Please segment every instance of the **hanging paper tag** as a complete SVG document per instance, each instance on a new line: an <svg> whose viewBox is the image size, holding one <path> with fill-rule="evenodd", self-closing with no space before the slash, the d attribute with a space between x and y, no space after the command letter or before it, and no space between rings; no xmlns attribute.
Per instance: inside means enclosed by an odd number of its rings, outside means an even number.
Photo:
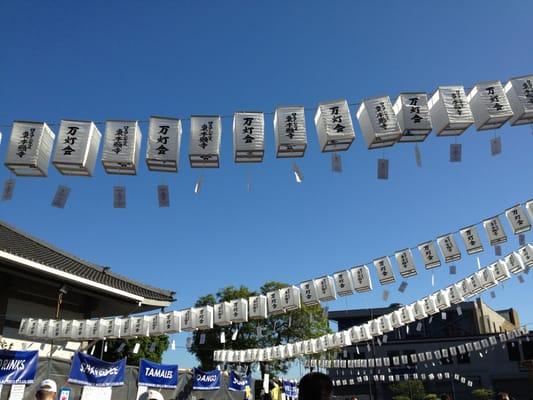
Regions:
<svg viewBox="0 0 533 400"><path fill-rule="evenodd" d="M149 350L151 353L155 352L157 347L157 343L156 342L152 342L150 346Z"/></svg>
<svg viewBox="0 0 533 400"><path fill-rule="evenodd" d="M332 171L335 172L341 173L342 171L342 163L341 156L336 153L332 153Z"/></svg>
<svg viewBox="0 0 533 400"><path fill-rule="evenodd" d="M116 351L118 353L122 352L126 346L126 343L124 342L122 342L119 346Z"/></svg>
<svg viewBox="0 0 533 400"><path fill-rule="evenodd" d="M192 347L193 341L194 340L190 337L189 336L186 340L186 349L190 351Z"/></svg>
<svg viewBox="0 0 533 400"><path fill-rule="evenodd" d="M450 275L455 275L457 273L457 269L455 265L450 265L449 270Z"/></svg>
<svg viewBox="0 0 533 400"><path fill-rule="evenodd" d="M422 167L421 151L420 150L417 144L415 144L414 152L415 156L415 159L417 167Z"/></svg>
<svg viewBox="0 0 533 400"><path fill-rule="evenodd" d="M462 314L462 310L460 306L457 306L456 311L459 316L463 315Z"/></svg>
<svg viewBox="0 0 533 400"><path fill-rule="evenodd" d="M140 349L140 343L138 342L135 343L132 353L133 351L133 354L138 354L138 353Z"/></svg>
<svg viewBox="0 0 533 400"><path fill-rule="evenodd" d="M450 162L461 162L462 158L462 151L461 144L460 144L454 143L456 144L450 144Z"/></svg>
<svg viewBox="0 0 533 400"><path fill-rule="evenodd" d="M51 205L54 207L59 208L64 208L70 192L70 188L62 185L59 185L57 189Z"/></svg>
<svg viewBox="0 0 533 400"><path fill-rule="evenodd" d="M377 168L377 178L383 180L388 180L389 174L389 164L388 159L378 159Z"/></svg>
<svg viewBox="0 0 533 400"><path fill-rule="evenodd" d="M524 246L526 241L525 238L525 234L522 233L518 235L519 243L520 246Z"/></svg>
<svg viewBox="0 0 533 400"><path fill-rule="evenodd" d="M407 288L408 284L406 281L402 281L398 289L398 291L402 293L405 292L406 288Z"/></svg>
<svg viewBox="0 0 533 400"><path fill-rule="evenodd" d="M126 206L126 190L125 186L114 186L113 190L114 198L114 208L125 208Z"/></svg>
<svg viewBox="0 0 533 400"><path fill-rule="evenodd" d="M521 275L519 275L517 276L519 283L524 283L525 281L523 276Z"/></svg>
<svg viewBox="0 0 533 400"><path fill-rule="evenodd" d="M382 296L383 301L387 301L389 297L389 293L390 294L388 290L384 290Z"/></svg>
<svg viewBox="0 0 533 400"><path fill-rule="evenodd" d="M420 322L418 322L416 327L416 331L419 332L422 330L422 323Z"/></svg>
<svg viewBox="0 0 533 400"><path fill-rule="evenodd" d="M441 318L442 320L446 320L447 319L447 315L446 312L441 312Z"/></svg>
<svg viewBox="0 0 533 400"><path fill-rule="evenodd" d="M431 315L429 318L428 323L431 324L433 320L433 316Z"/></svg>
<svg viewBox="0 0 533 400"><path fill-rule="evenodd" d="M220 334L220 343L223 344L226 342L225 337L225 331L222 331Z"/></svg>
<svg viewBox="0 0 533 400"><path fill-rule="evenodd" d="M104 352L107 353L108 349L108 344L106 340L104 343Z"/></svg>
<svg viewBox="0 0 533 400"><path fill-rule="evenodd" d="M303 176L297 164L293 163L292 168L294 175L295 175L295 179L298 184L302 182L303 180Z"/></svg>
<svg viewBox="0 0 533 400"><path fill-rule="evenodd" d="M12 199L13 194L15 186L15 179L7 179L4 184L4 187L2 197L2 201L8 201Z"/></svg>
<svg viewBox="0 0 533 400"><path fill-rule="evenodd" d="M496 294L495 291L491 291L490 294L491 298L494 298L492 299L496 298Z"/></svg>
<svg viewBox="0 0 533 400"><path fill-rule="evenodd" d="M494 138L490 140L491 151L491 155L494 156L500 154L502 150L501 138L499 136Z"/></svg>
<svg viewBox="0 0 533 400"><path fill-rule="evenodd" d="M158 197L159 207L169 207L170 203L169 194L169 190L168 185L158 185L157 191L158 193Z"/></svg>
<svg viewBox="0 0 533 400"><path fill-rule="evenodd" d="M231 340L234 341L236 340L238 335L239 331L238 329L235 329L232 334Z"/></svg>
<svg viewBox="0 0 533 400"><path fill-rule="evenodd" d="M203 176L200 176L196 182L195 184L194 191L195 194L199 194L200 193L203 181Z"/></svg>
<svg viewBox="0 0 533 400"><path fill-rule="evenodd" d="M176 350L176 344L175 340L172 340L171 345L171 350Z"/></svg>
<svg viewBox="0 0 533 400"><path fill-rule="evenodd" d="M206 340L206 335L207 334L203 333L201 334L200 335L199 340L199 344L201 345L205 344Z"/></svg>
<svg viewBox="0 0 533 400"><path fill-rule="evenodd" d="M432 272L431 277L431 283L432 287L435 287L435 277L434 272Z"/></svg>
<svg viewBox="0 0 533 400"><path fill-rule="evenodd" d="M495 245L494 248L496 257L497 256L501 256L502 254L502 250L500 245Z"/></svg>

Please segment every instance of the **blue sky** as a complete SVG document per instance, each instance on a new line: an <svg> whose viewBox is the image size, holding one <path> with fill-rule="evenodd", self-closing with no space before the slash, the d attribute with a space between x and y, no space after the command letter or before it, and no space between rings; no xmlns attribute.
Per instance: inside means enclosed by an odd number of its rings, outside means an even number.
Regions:
<svg viewBox="0 0 533 400"><path fill-rule="evenodd" d="M530 50L532 3L515 1L425 2L280 1L256 2L159 1L1 2L0 125L9 125L13 119L54 122L64 118L100 121L119 118L146 120L151 114L186 118L192 114L231 115L234 111L253 110L273 111L276 106L299 104L314 108L321 101L344 98L351 102L386 93L394 100L399 91L433 91L438 85L462 84L468 87L479 81L525 75L533 72L533 55ZM456 140L463 145L463 163L449 163L449 146L455 139L432 136L420 146L424 167L416 168L412 144L400 144L384 151L367 151L359 131L351 150L342 154L344 173L332 174L329 155L319 151L311 113L307 115L309 146L305 159L297 160L306 180L297 186L291 173L291 160L275 160L271 116L266 116L266 156L262 165L235 165L232 160L231 118L223 120L221 169L205 172L202 193L193 195L193 187L201 172L188 167L189 122L185 122L179 174L149 173L143 161L137 177L106 175L99 164L94 178L63 177L51 166L47 179L18 178L13 201L0 204L0 218L81 257L150 284L177 291L176 309L189 307L197 297L226 285L245 284L255 289L268 279L294 283L369 261L471 224L533 197L531 159L533 139L531 126L505 127L495 132L477 132L472 128ZM402 295L390 284L391 298L385 304L381 299L382 289L376 281L374 293L351 296L329 304L331 309L382 306L391 302L409 302L431 292L430 273L422 270ZM484 298L494 308L517 307L524 322L533 321L530 288L514 280L497 289L497 299ZM436 271L436 289L477 269L475 257L463 256L456 276L449 276L447 266ZM73 188L66 208L62 210L49 206L59 183ZM112 209L112 186L127 186L127 209ZM171 187L171 208L159 209L155 189L163 182ZM390 180L376 180L376 160L384 155L390 160ZM189 367L194 361L182 350L167 353L167 359ZM503 154L491 157L489 142L496 135L502 136ZM503 246L504 252L519 246L506 224L510 240ZM4 127L0 154L5 155L10 128ZM495 258L487 244L480 261L486 264ZM246 191L247 175L252 176L253 192ZM6 168L0 169L0 180L10 177ZM176 336L178 345L185 343L186 334ZM141 125L145 140L148 127Z"/></svg>

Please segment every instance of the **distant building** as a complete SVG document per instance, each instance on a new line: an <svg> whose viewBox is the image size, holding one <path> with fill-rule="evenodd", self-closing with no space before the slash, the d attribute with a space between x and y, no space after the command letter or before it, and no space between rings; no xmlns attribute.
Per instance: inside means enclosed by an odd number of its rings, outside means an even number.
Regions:
<svg viewBox="0 0 533 400"><path fill-rule="evenodd" d="M514 329L520 326L519 316L514 309L495 311L479 299L474 302L465 302L460 305L461 316L455 308L447 310L444 317L440 314L410 324L409 329L404 326L387 334L387 340L379 345L375 341L369 345L363 345L348 347L346 352L341 352L338 357L348 359L357 359L398 356L435 350L485 338L494 334ZM510 392L517 399L529 399L533 391L533 382L528 377L527 360L533 360L533 334L530 340L524 340L517 344L498 345L486 353L474 352L439 362L429 362L390 367L374 368L373 373L381 374L428 373L450 372L459 374L474 382L473 389L452 380L436 380L426 383L427 393L454 393L454 400L471 399L471 390L481 387ZM333 311L328 313L329 319L337 322L339 330L345 330L398 309L401 304L393 304L388 307L382 308ZM355 395L359 400L372 399L388 400L393 398L388 383L365 382L358 384L335 387L335 396L348 399ZM334 379L343 379L356 378L358 369L329 369L328 373Z"/></svg>
<svg viewBox="0 0 533 400"><path fill-rule="evenodd" d="M0 221L0 339L16 347L20 345L18 331L20 320L24 317L48 319L55 318L60 290L64 293L60 311L60 319L84 319L132 314L165 308L175 301L175 292L159 289L141 283L112 272L109 268L95 265L80 259L38 239L32 237Z"/></svg>

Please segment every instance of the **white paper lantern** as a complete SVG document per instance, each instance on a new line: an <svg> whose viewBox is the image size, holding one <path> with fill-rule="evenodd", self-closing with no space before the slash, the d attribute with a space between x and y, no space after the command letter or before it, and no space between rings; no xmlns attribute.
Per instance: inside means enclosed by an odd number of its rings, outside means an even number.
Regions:
<svg viewBox="0 0 533 400"><path fill-rule="evenodd" d="M359 327L355 326L349 329L350 339L352 344L355 344L361 341L360 332L360 331Z"/></svg>
<svg viewBox="0 0 533 400"><path fill-rule="evenodd" d="M418 249L423 260L426 269L430 269L438 267L442 264L441 263L433 242L429 241L418 245Z"/></svg>
<svg viewBox="0 0 533 400"><path fill-rule="evenodd" d="M391 315L387 314L384 315L378 318L378 322L380 327L380 329L383 333L387 333L392 331L393 329L391 319Z"/></svg>
<svg viewBox="0 0 533 400"><path fill-rule="evenodd" d="M376 337L382 335L383 333L381 330L379 320L377 319L372 319L374 320L369 321L369 326L370 334L372 337Z"/></svg>
<svg viewBox="0 0 533 400"><path fill-rule="evenodd" d="M496 280L501 282L510 279L510 273L505 262L501 260L497 260L497 261L491 264L490 265L490 269L491 267L493 273Z"/></svg>
<svg viewBox="0 0 533 400"><path fill-rule="evenodd" d="M248 300L240 298L242 299L237 299L230 301L231 309L231 323L242 323L248 321Z"/></svg>
<svg viewBox="0 0 533 400"><path fill-rule="evenodd" d="M31 318L22 318L20 322L19 327L18 334L21 336L29 336L28 333L30 325L30 324L32 320Z"/></svg>
<svg viewBox="0 0 533 400"><path fill-rule="evenodd" d="M135 317L130 317L130 334L135 337L140 336L149 336L149 321L147 317L145 316L133 316Z"/></svg>
<svg viewBox="0 0 533 400"><path fill-rule="evenodd" d="M48 167L52 151L55 135L46 123L39 122L14 121L5 164L5 166L18 176L27 176L46 177L48 173Z"/></svg>
<svg viewBox="0 0 533 400"><path fill-rule="evenodd" d="M308 306L315 305L319 304L316 284L314 280L311 280L300 283L300 290L301 300L303 304Z"/></svg>
<svg viewBox="0 0 533 400"><path fill-rule="evenodd" d="M106 123L102 160L103 167L108 174L117 174L136 175L138 166L142 134L137 121L122 121L108 120Z"/></svg>
<svg viewBox="0 0 533 400"><path fill-rule="evenodd" d="M196 330L196 322L197 320L196 315L198 311L194 308L190 308L181 311L181 325L182 331L187 332L191 332Z"/></svg>
<svg viewBox="0 0 533 400"><path fill-rule="evenodd" d="M88 337L87 326L87 321L89 320L78 320L77 326L72 330L71 338L77 341L80 341Z"/></svg>
<svg viewBox="0 0 533 400"><path fill-rule="evenodd" d="M488 236L491 245L493 246L497 244L503 243L507 241L507 237L499 219L496 215L495 217L490 218L483 221L483 226Z"/></svg>
<svg viewBox="0 0 533 400"><path fill-rule="evenodd" d="M420 320L425 318L427 317L427 313L424 307L424 302L422 301L417 301L413 303L413 309L414 315L416 320Z"/></svg>
<svg viewBox="0 0 533 400"><path fill-rule="evenodd" d="M455 286L457 288L459 296L465 299L466 299L473 296L474 294L472 287L471 287L469 278L465 278L457 283Z"/></svg>
<svg viewBox="0 0 533 400"><path fill-rule="evenodd" d="M345 296L353 294L354 290L353 285L352 278L349 270L344 270L333 273L333 277L335 285L335 290L338 296Z"/></svg>
<svg viewBox="0 0 533 400"><path fill-rule="evenodd" d="M480 239L476 226L472 225L473 226L466 227L460 230L460 235L462 238L466 248L468 254L471 255L483 251L483 246Z"/></svg>
<svg viewBox="0 0 533 400"><path fill-rule="evenodd" d="M108 318L106 319L100 324L104 326L104 334L105 338L117 338L121 337L122 323L122 319L117 317L113 318Z"/></svg>
<svg viewBox="0 0 533 400"><path fill-rule="evenodd" d="M473 295L480 293L484 290L480 277L478 274L479 273L475 273L466 278L468 281L471 291Z"/></svg>
<svg viewBox="0 0 533 400"><path fill-rule="evenodd" d="M489 265L489 267L482 268L477 274L484 289L489 289L497 285L497 281L492 270Z"/></svg>
<svg viewBox="0 0 533 400"><path fill-rule="evenodd" d="M437 243L440 248L443 255L446 263L448 263L459 260L461 259L461 255L460 251L452 234L448 234L437 238Z"/></svg>
<svg viewBox="0 0 533 400"><path fill-rule="evenodd" d="M265 148L264 139L264 114L261 112L234 112L233 127L234 161L237 163L251 163L262 162Z"/></svg>
<svg viewBox="0 0 533 400"><path fill-rule="evenodd" d="M355 267L350 270L352 277L352 281L354 286L354 290L359 293L367 292L372 290L372 284L368 267L365 265Z"/></svg>
<svg viewBox="0 0 533 400"><path fill-rule="evenodd" d="M320 103L315 115L314 120L318 136L320 148L322 152L339 151L343 151L348 149L355 138L355 134L348 104L346 100L340 100L323 103Z"/></svg>
<svg viewBox="0 0 533 400"><path fill-rule="evenodd" d="M266 296L262 295L257 296L253 296L249 297L248 302L249 315L249 319L255 320L260 319L267 319L267 300Z"/></svg>
<svg viewBox="0 0 533 400"><path fill-rule="evenodd" d="M467 97L471 109L474 117L474 121L478 131L484 130L497 129L504 125L513 115L513 113L503 87L500 81L487 81L476 84L471 90Z"/></svg>
<svg viewBox="0 0 533 400"><path fill-rule="evenodd" d="M105 319L97 319L91 329L90 336L88 336L92 339L101 339L105 338L106 327L106 323Z"/></svg>
<svg viewBox="0 0 533 400"><path fill-rule="evenodd" d="M190 138L189 149L189 157L191 168L218 168L220 160L220 144L222 128L220 116L191 116Z"/></svg>
<svg viewBox="0 0 533 400"><path fill-rule="evenodd" d="M64 175L91 176L93 175L95 165L101 139L101 134L94 123L89 121L62 120L60 125L55 152L53 160L54 165L60 173Z"/></svg>
<svg viewBox="0 0 533 400"><path fill-rule="evenodd" d="M531 230L531 223L525 211L519 204L513 207L506 210L505 214L508 221L512 228L514 234L519 234Z"/></svg>
<svg viewBox="0 0 533 400"><path fill-rule="evenodd" d="M407 278L413 276L417 274L416 266L410 249L405 249L395 253L395 258L397 263L399 267L400 274L403 278Z"/></svg>
<svg viewBox="0 0 533 400"><path fill-rule="evenodd" d="M361 103L356 114L364 137L367 145L369 149L386 147L391 146L397 142L401 135L400 129L396 115L389 97L387 96L382 96L364 100Z"/></svg>
<svg viewBox="0 0 533 400"><path fill-rule="evenodd" d="M436 304L435 297L434 295L425 296L422 300L424 307L425 312L429 315L433 315L439 312L439 310Z"/></svg>
<svg viewBox="0 0 533 400"><path fill-rule="evenodd" d="M276 109L274 116L274 127L276 150L276 158L303 157L307 147L307 138L304 106L294 106L292 107L280 107Z"/></svg>
<svg viewBox="0 0 533 400"><path fill-rule="evenodd" d="M316 341L315 339L312 339L304 341L304 353L307 354L311 354L316 353Z"/></svg>
<svg viewBox="0 0 533 400"><path fill-rule="evenodd" d="M336 299L336 295L334 287L334 282L332 277L328 276L325 276L320 278L315 279L315 283L317 288L317 296L319 301L330 301Z"/></svg>
<svg viewBox="0 0 533 400"><path fill-rule="evenodd" d="M439 290L433 295L434 297L435 303L437 308L442 311L449 308L451 306L450 301L449 295L447 290Z"/></svg>
<svg viewBox="0 0 533 400"><path fill-rule="evenodd" d="M164 331L162 332L169 334L181 332L181 313L178 311L171 311L173 312L165 313L164 316Z"/></svg>
<svg viewBox="0 0 533 400"><path fill-rule="evenodd" d="M51 337L54 339L60 339L66 337L64 332L67 326L68 322L67 320L56 320L52 328Z"/></svg>
<svg viewBox="0 0 533 400"><path fill-rule="evenodd" d="M504 88L506 94L513 112L513 116L510 120L511 125L519 125L533 123L533 75L527 76L512 78L507 82Z"/></svg>
<svg viewBox="0 0 533 400"><path fill-rule="evenodd" d="M473 124L474 120L463 86L442 86L437 89L428 102L433 127L438 136L453 136L461 134Z"/></svg>
<svg viewBox="0 0 533 400"><path fill-rule="evenodd" d="M509 271L510 272L514 274L520 273L524 271L525 270L525 266L523 261L522 258L518 252L511 252L511 253L507 255L504 259L504 260Z"/></svg>
<svg viewBox="0 0 533 400"><path fill-rule="evenodd" d="M196 321L195 326L198 330L207 330L213 328L213 306L207 305L197 308L197 311L195 321Z"/></svg>
<svg viewBox="0 0 533 400"><path fill-rule="evenodd" d="M396 329L399 328L405 324L402 321L402 319L401 310L396 310L391 313L391 323L392 327Z"/></svg>
<svg viewBox="0 0 533 400"><path fill-rule="evenodd" d="M398 142L421 142L425 140L432 130L432 125L429 110L427 93L413 92L411 93L400 93L394 104L393 109L396 114L398 122L401 132L401 136Z"/></svg>
<svg viewBox="0 0 533 400"><path fill-rule="evenodd" d="M223 302L214 305L214 324L218 326L224 326L231 325L232 321L231 320L231 306L229 302Z"/></svg>
<svg viewBox="0 0 533 400"><path fill-rule="evenodd" d="M146 161L148 169L152 171L169 172L176 172L178 171L182 132L182 124L180 119L154 116L150 118L149 127L149 132L147 144Z"/></svg>
<svg viewBox="0 0 533 400"><path fill-rule="evenodd" d="M64 329L64 339L72 339L80 324L80 320L71 320L67 321L67 324Z"/></svg>
<svg viewBox="0 0 533 400"><path fill-rule="evenodd" d="M26 336L32 337L36 337L38 333L43 322L42 319L29 319L28 324L27 332Z"/></svg>
<svg viewBox="0 0 533 400"><path fill-rule="evenodd" d="M296 286L288 286L288 287L280 289L281 307L286 311L290 311L295 310L301 308L300 291Z"/></svg>
<svg viewBox="0 0 533 400"><path fill-rule="evenodd" d="M280 290L273 290L275 291L271 291L266 294L267 300L268 315L277 315L285 313L285 311L282 306L281 301L281 297Z"/></svg>
<svg viewBox="0 0 533 400"><path fill-rule="evenodd" d="M370 328L370 324L368 323L364 323L366 324L359 325L359 334L361 341L366 341L371 339Z"/></svg>
<svg viewBox="0 0 533 400"><path fill-rule="evenodd" d="M522 260L525 267L533 267L533 246L530 244L526 244L526 245L520 248L519 247L518 253L520 256Z"/></svg>
<svg viewBox="0 0 533 400"><path fill-rule="evenodd" d="M346 330L344 330L337 333L337 342L340 347L346 347L351 345L352 343L350 335L350 331Z"/></svg>
<svg viewBox="0 0 533 400"><path fill-rule="evenodd" d="M395 282L395 278L389 258L387 256L376 259L373 263L376 269L379 281L382 285L389 284Z"/></svg>

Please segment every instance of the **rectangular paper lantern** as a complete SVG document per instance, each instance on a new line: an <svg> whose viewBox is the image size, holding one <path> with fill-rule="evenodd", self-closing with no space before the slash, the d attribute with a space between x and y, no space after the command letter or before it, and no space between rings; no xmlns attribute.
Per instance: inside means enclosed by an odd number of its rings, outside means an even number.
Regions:
<svg viewBox="0 0 533 400"><path fill-rule="evenodd" d="M425 265L425 269L430 269L438 267L442 264L441 263L433 242L429 241L418 245L418 249L423 260Z"/></svg>
<svg viewBox="0 0 533 400"><path fill-rule="evenodd" d="M333 277L335 285L335 290L338 296L345 296L353 294L354 289L351 275L349 270L343 270L333 274Z"/></svg>
<svg viewBox="0 0 533 400"><path fill-rule="evenodd" d="M497 281L492 270L489 265L489 267L482 268L477 274L478 276L482 285L484 289L489 289L497 285Z"/></svg>
<svg viewBox="0 0 533 400"><path fill-rule="evenodd" d="M403 278L407 278L413 276L417 274L417 272L412 253L410 249L405 249L395 253L395 258L397 263L399 267L400 274Z"/></svg>
<svg viewBox="0 0 533 400"><path fill-rule="evenodd" d="M437 238L437 243L440 248L443 255L446 263L448 263L459 260L461 259L461 255L460 251L452 234L448 234Z"/></svg>
<svg viewBox="0 0 533 400"><path fill-rule="evenodd" d="M94 339L103 339L105 336L106 327L105 323L105 319L98 319L92 327L89 338Z"/></svg>
<svg viewBox="0 0 533 400"><path fill-rule="evenodd" d="M372 290L372 284L368 267L365 265L355 267L350 270L352 277L352 281L354 285L354 290L359 293L367 292Z"/></svg>
<svg viewBox="0 0 533 400"><path fill-rule="evenodd" d="M519 204L513 207L506 210L505 214L513 230L513 234L519 234L531 230L531 223L524 209Z"/></svg>
<svg viewBox="0 0 533 400"><path fill-rule="evenodd" d="M473 295L480 293L484 290L480 277L478 274L479 273L475 273L466 278L470 287L471 293Z"/></svg>
<svg viewBox="0 0 533 400"><path fill-rule="evenodd" d="M137 121L128 121L108 120L106 123L102 160L103 167L108 174L117 174L136 175L137 171L140 151L141 139L142 135Z"/></svg>
<svg viewBox="0 0 533 400"><path fill-rule="evenodd" d="M469 278L466 278L460 281L455 285L458 290L460 296L466 299L473 296L475 294L473 291L472 287L471 287Z"/></svg>
<svg viewBox="0 0 533 400"><path fill-rule="evenodd" d="M351 342L350 333L348 330L344 330L337 333L336 334L336 341L339 347L346 347L351 345L352 343Z"/></svg>
<svg viewBox="0 0 533 400"><path fill-rule="evenodd" d="M352 344L355 344L361 341L360 332L359 327L355 326L349 329L350 339Z"/></svg>
<svg viewBox="0 0 533 400"><path fill-rule="evenodd" d="M268 315L277 315L282 314L286 311L283 308L281 303L281 299L280 290L273 290L275 291L271 291L266 294L267 300Z"/></svg>
<svg viewBox="0 0 533 400"><path fill-rule="evenodd" d="M281 307L286 311L290 311L295 310L301 308L300 291L296 286L288 286L288 287L280 289Z"/></svg>
<svg viewBox="0 0 533 400"><path fill-rule="evenodd" d="M197 308L196 311L197 311L195 321L195 327L200 330L207 330L213 328L213 306L207 305Z"/></svg>
<svg viewBox="0 0 533 400"><path fill-rule="evenodd" d="M119 338L121 337L122 325L122 320L123 319L115 317L117 318L109 318L105 319L103 323L104 327L104 336L107 338Z"/></svg>
<svg viewBox="0 0 533 400"><path fill-rule="evenodd" d="M64 175L85 176L93 176L96 161L101 139L101 134L94 123L90 121L61 120L54 157L52 162L59 172Z"/></svg>
<svg viewBox="0 0 533 400"><path fill-rule="evenodd" d="M414 306L412 305L408 305L401 307L399 311L400 311L401 320L403 324L407 324L411 323L415 321L414 310Z"/></svg>
<svg viewBox="0 0 533 400"><path fill-rule="evenodd" d="M318 293L316 284L314 280L311 280L300 283L300 292L302 303L307 306L319 304L318 297Z"/></svg>
<svg viewBox="0 0 533 400"><path fill-rule="evenodd" d="M224 326L231 325L232 321L231 320L231 306L229 302L221 302L223 303L218 303L214 305L214 324L218 326Z"/></svg>
<svg viewBox="0 0 533 400"><path fill-rule="evenodd" d="M391 320L391 316L388 314L386 314L378 318L378 322L381 330L383 333L387 333L392 331L393 329Z"/></svg>
<svg viewBox="0 0 533 400"><path fill-rule="evenodd" d="M168 334L181 332L181 313L178 311L173 311L168 313L164 314L164 333Z"/></svg>
<svg viewBox="0 0 533 400"><path fill-rule="evenodd" d="M422 300L425 312L429 315L433 315L439 312L439 310L436 304L435 297L434 295L425 296Z"/></svg>
<svg viewBox="0 0 533 400"><path fill-rule="evenodd" d="M356 114L361 128L362 133L369 149L385 147L391 146L399 140L401 133L397 118L392 106L389 96L382 96L364 100L361 103Z"/></svg>
<svg viewBox="0 0 533 400"><path fill-rule="evenodd" d="M265 295L259 295L257 296L251 296L248 300L249 318L253 320L262 319L267 319L267 299Z"/></svg>
<svg viewBox="0 0 533 400"><path fill-rule="evenodd" d="M55 135L45 122L14 121L5 164L5 166L18 176L25 176L46 177L48 173L48 167L52 151Z"/></svg>
<svg viewBox="0 0 533 400"><path fill-rule="evenodd" d="M464 298L462 294L462 290L460 290L460 285L458 284L453 284L447 288L447 290L451 305L452 304L458 304L463 302Z"/></svg>
<svg viewBox="0 0 533 400"><path fill-rule="evenodd" d="M348 104L346 100L340 100L323 103L320 103L315 115L314 120L318 136L321 152L342 151L347 150L350 146L355 138L355 134Z"/></svg>
<svg viewBox="0 0 533 400"><path fill-rule="evenodd" d="M507 82L504 89L513 112L513 116L510 120L511 125L520 125L533 123L533 75L512 78Z"/></svg>
<svg viewBox="0 0 533 400"><path fill-rule="evenodd" d="M466 248L468 254L471 255L483 251L483 246L480 239L476 226L472 225L473 226L466 227L460 230L460 235L462 238Z"/></svg>
<svg viewBox="0 0 533 400"><path fill-rule="evenodd" d="M315 279L315 283L317 288L317 295L319 301L330 301L336 299L336 295L334 287L334 282L332 277L328 276L325 276L320 278Z"/></svg>
<svg viewBox="0 0 533 400"><path fill-rule="evenodd" d="M497 129L504 125L513 115L513 112L502 85L500 81L488 81L478 83L473 87L467 97L471 109L473 114L476 127L478 131L484 130Z"/></svg>
<svg viewBox="0 0 533 400"><path fill-rule="evenodd" d="M390 261L390 260L387 256L376 259L373 263L376 269L379 281L382 285L389 284L395 282L395 279Z"/></svg>
<svg viewBox="0 0 533 400"><path fill-rule="evenodd" d="M493 217L483 221L483 226L488 236L491 245L493 246L497 244L503 243L507 241L507 237L498 216Z"/></svg>
<svg viewBox="0 0 533 400"><path fill-rule="evenodd" d="M519 247L518 253L520 256L523 262L525 267L533 267L533 246L530 244L528 244L524 246L520 248Z"/></svg>
<svg viewBox="0 0 533 400"><path fill-rule="evenodd" d="M443 86L438 88L428 102L433 127L438 136L453 136L460 135L474 123L474 119L469 105L466 96L463 86Z"/></svg>
<svg viewBox="0 0 533 400"><path fill-rule="evenodd" d="M169 172L178 172L179 156L181 144L182 130L182 124L180 119L154 116L150 118L149 127L149 134L147 144L146 162L148 169L152 171Z"/></svg>
<svg viewBox="0 0 533 400"><path fill-rule="evenodd" d="M87 320L79 320L76 328L72 330L72 333L71 338L77 341L80 341L88 337L87 333ZM124 326L124 322L123 320L123 324Z"/></svg>
<svg viewBox="0 0 533 400"><path fill-rule="evenodd" d="M497 261L491 264L490 263L490 267L496 280L501 282L510 279L510 273L507 266L505 262L501 260L497 260Z"/></svg>
<svg viewBox="0 0 533 400"><path fill-rule="evenodd" d="M234 161L237 163L253 163L262 162L265 148L264 137L264 114L261 112L234 112L233 130Z"/></svg>
<svg viewBox="0 0 533 400"><path fill-rule="evenodd" d="M31 318L22 318L20 322L19 327L18 334L22 336L29 336L28 333L30 325L30 324L32 320Z"/></svg>
<svg viewBox="0 0 533 400"><path fill-rule="evenodd" d="M191 168L218 168L220 160L220 144L222 128L220 116L191 116L190 138L189 149L189 157Z"/></svg>
<svg viewBox="0 0 533 400"><path fill-rule="evenodd" d="M236 299L230 301L231 309L231 323L242 323L248 321L248 300L240 298L242 299Z"/></svg>
<svg viewBox="0 0 533 400"><path fill-rule="evenodd" d="M305 116L305 111L303 106L294 106L290 107L280 107L276 109L274 116L274 127L276 150L276 157L281 158L303 157L307 147L307 138Z"/></svg>
<svg viewBox="0 0 533 400"><path fill-rule="evenodd" d="M401 133L400 142L421 142L425 140L432 130L432 125L429 110L427 93L412 92L410 93L400 93L394 104L393 109L396 114Z"/></svg>
<svg viewBox="0 0 533 400"><path fill-rule="evenodd" d="M401 311L399 310L395 311L394 310L391 314L391 323L392 327L396 329L399 328L404 325L402 321L401 315Z"/></svg>
<svg viewBox="0 0 533 400"><path fill-rule="evenodd" d="M130 317L130 335L135 336L148 336L149 332L148 322L147 318L144 317L146 316L137 316L133 317Z"/></svg>
<svg viewBox="0 0 533 400"><path fill-rule="evenodd" d="M196 319L197 309L193 308L187 308L189 309L182 310L181 313L181 325L182 331L187 332L191 332L196 330Z"/></svg>
<svg viewBox="0 0 533 400"><path fill-rule="evenodd" d="M413 303L413 307L414 315L416 320L420 320L423 319L427 317L427 313L424 307L424 303L421 299L421 301L417 301Z"/></svg>
<svg viewBox="0 0 533 400"><path fill-rule="evenodd" d="M450 301L449 296L447 290L440 290L434 294L435 303L438 309L442 311L450 307Z"/></svg>

